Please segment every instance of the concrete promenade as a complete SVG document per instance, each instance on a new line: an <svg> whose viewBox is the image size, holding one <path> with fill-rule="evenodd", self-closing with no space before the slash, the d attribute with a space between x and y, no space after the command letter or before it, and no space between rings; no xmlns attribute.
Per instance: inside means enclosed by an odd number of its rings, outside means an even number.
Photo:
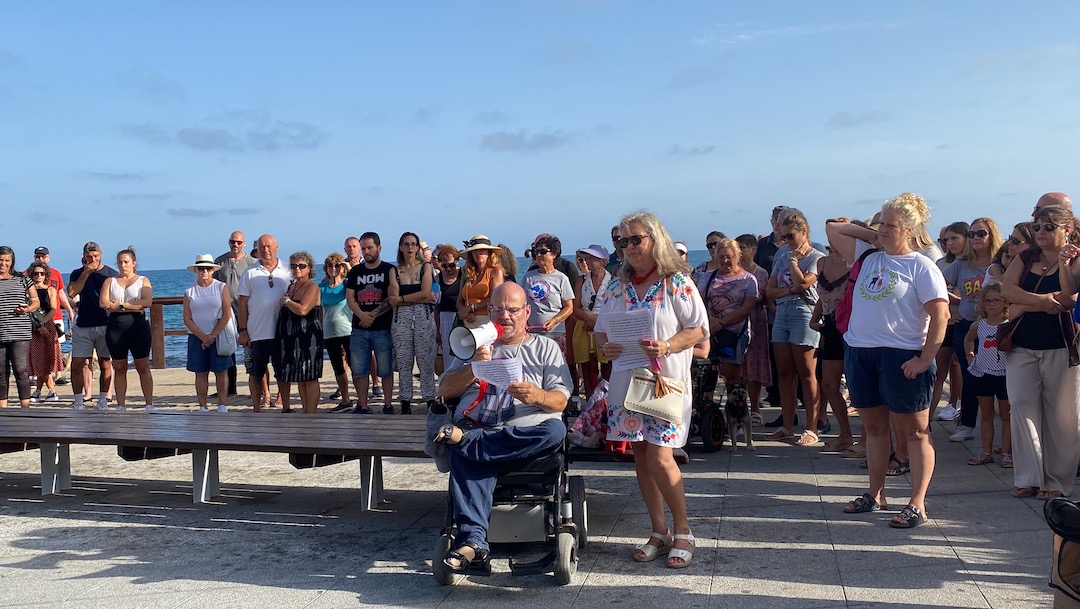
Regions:
<svg viewBox="0 0 1080 609"><path fill-rule="evenodd" d="M515 607L574 607L845 608L986 607L1009 609L1049 607L1050 533L1041 516L1042 502L1009 497L1012 473L996 465L969 467L965 461L980 450L974 440L961 444L946 441L952 426L933 425L939 463L927 501L930 523L911 531L890 529L886 521L905 504L907 476L889 479L891 511L857 516L842 514L842 503L865 491L866 476L854 460L777 442L757 441L757 453L705 453L690 444L691 463L683 468L698 551L690 569L666 570L661 560L643 565L630 560L631 549L646 538L649 527L630 465L574 464L571 473L584 475L588 489L590 542L583 552L573 585L557 587L550 576L510 577L504 553L496 552L494 577L468 578L454 587L437 587L430 573L432 549L444 516L445 480L428 461L388 458L384 475L388 502L379 512L359 512L358 466L353 462L312 470L293 470L284 454L221 453L222 496L210 504L192 505L190 456L131 463L120 461L113 447L72 446L73 488L60 495L40 496L37 451L0 455L0 607L160 608ZM191 409L192 377L188 372L155 369L159 406ZM230 399L236 408L250 408L245 396ZM385 415L368 415L373 426ZM766 421L779 410L767 409ZM265 416L285 416L272 409Z"/></svg>

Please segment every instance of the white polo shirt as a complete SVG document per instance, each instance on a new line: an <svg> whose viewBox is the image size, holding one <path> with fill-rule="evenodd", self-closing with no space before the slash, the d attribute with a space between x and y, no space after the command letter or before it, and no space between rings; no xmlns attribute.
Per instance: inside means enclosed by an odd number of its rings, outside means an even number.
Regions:
<svg viewBox="0 0 1080 609"><path fill-rule="evenodd" d="M248 312L247 329L250 341L274 339L278 317L281 307L280 302L293 278L287 264L278 258L277 263L272 272L258 262L246 269L240 278L237 292L239 296L248 296L247 307Z"/></svg>

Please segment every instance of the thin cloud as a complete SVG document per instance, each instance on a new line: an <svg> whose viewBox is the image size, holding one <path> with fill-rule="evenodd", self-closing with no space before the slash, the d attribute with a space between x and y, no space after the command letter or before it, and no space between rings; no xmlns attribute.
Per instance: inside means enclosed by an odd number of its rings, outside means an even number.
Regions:
<svg viewBox="0 0 1080 609"><path fill-rule="evenodd" d="M373 196L382 194L386 191L386 187L382 186L370 186L364 190L365 194L371 195Z"/></svg>
<svg viewBox="0 0 1080 609"><path fill-rule="evenodd" d="M103 180L112 181L144 181L146 178L143 174L134 172L107 172L92 171L85 173L90 177Z"/></svg>
<svg viewBox="0 0 1080 609"><path fill-rule="evenodd" d="M230 215L254 215L260 212L258 208L243 207L245 208L230 208L226 210L226 213Z"/></svg>
<svg viewBox="0 0 1080 609"><path fill-rule="evenodd" d="M156 123L131 124L119 127L120 132L131 137L156 145L175 144L199 151L224 152L311 150L319 147L327 140L327 134L316 125L302 121L277 119L265 111L241 109L213 113L198 124L177 129Z"/></svg>
<svg viewBox="0 0 1080 609"><path fill-rule="evenodd" d="M172 192L165 193L130 193L114 194L110 196L110 200L124 202L153 201L158 202L170 200L176 197L180 193Z"/></svg>
<svg viewBox="0 0 1080 609"><path fill-rule="evenodd" d="M667 150L667 154L670 156L699 156L713 153L717 149L717 145L700 146L696 146L688 148L684 148L678 144L672 144Z"/></svg>
<svg viewBox="0 0 1080 609"><path fill-rule="evenodd" d="M692 39L691 43L697 46L708 47L717 46L722 47L739 46L780 41L787 39L849 32L880 31L893 29L903 26L903 22L892 22L873 21L869 22L858 22L796 25L772 28L752 28L747 23L727 24L718 24L711 26Z"/></svg>
<svg viewBox="0 0 1080 609"><path fill-rule="evenodd" d="M868 124L884 122L890 118L888 114L880 111L872 111L860 114L854 114L844 111L835 114L826 123L829 128L834 129L843 129L856 127Z"/></svg>
<svg viewBox="0 0 1080 609"><path fill-rule="evenodd" d="M561 130L547 130L543 132L530 134L523 129L516 132L500 131L484 134L481 139L480 149L497 152L534 152L551 149L567 144L571 140L570 136Z"/></svg>
<svg viewBox="0 0 1080 609"><path fill-rule="evenodd" d="M166 214L176 217L193 217L195 218L210 217L217 215L217 211L213 210L190 208L169 208L165 210Z"/></svg>
<svg viewBox="0 0 1080 609"><path fill-rule="evenodd" d="M474 117L474 122L480 124L493 125L505 123L511 121L511 117L509 114L496 110L491 111L479 112Z"/></svg>
<svg viewBox="0 0 1080 609"><path fill-rule="evenodd" d="M982 75L1003 72L1015 72L1022 71L1027 72L1057 65L1063 63L1074 63L1080 55L1080 45L1072 44L1057 44L1006 53L989 53L981 55L970 64L969 71L976 75Z"/></svg>
<svg viewBox="0 0 1080 609"><path fill-rule="evenodd" d="M666 85L666 88L671 90L682 89L710 82L716 78L714 71L708 68L698 67L689 67L684 69L669 80Z"/></svg>
<svg viewBox="0 0 1080 609"><path fill-rule="evenodd" d="M186 91L180 83L170 80L155 72L140 68L136 68L123 73L120 78L121 85L124 89L137 92L152 100L161 102L172 101L184 101L186 97Z"/></svg>
<svg viewBox="0 0 1080 609"><path fill-rule="evenodd" d="M410 120L413 124L418 124L425 125L430 123L437 117L441 110L441 109L435 106L424 106L426 107L417 108L413 113Z"/></svg>

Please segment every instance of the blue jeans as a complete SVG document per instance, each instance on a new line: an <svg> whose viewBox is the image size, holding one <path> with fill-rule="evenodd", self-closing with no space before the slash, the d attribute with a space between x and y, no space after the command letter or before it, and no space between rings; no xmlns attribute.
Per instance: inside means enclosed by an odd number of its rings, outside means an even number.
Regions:
<svg viewBox="0 0 1080 609"><path fill-rule="evenodd" d="M379 378L386 378L393 376L393 354L391 330L370 330L359 328L353 330L350 341L351 360L350 365L353 377L365 377L371 373L371 351L375 352L377 367L376 373Z"/></svg>
<svg viewBox="0 0 1080 609"><path fill-rule="evenodd" d="M567 433L562 419L549 419L536 426L489 429L484 428L467 430L461 442L450 447L450 481L454 502L454 514L458 529L455 547L470 543L484 549L488 548L487 535L495 486L501 464L508 461L535 457L554 452L561 446Z"/></svg>

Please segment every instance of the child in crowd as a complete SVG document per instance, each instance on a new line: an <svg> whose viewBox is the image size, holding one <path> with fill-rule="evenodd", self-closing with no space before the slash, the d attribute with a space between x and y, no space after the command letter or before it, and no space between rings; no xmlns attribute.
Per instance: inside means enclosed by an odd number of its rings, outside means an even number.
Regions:
<svg viewBox="0 0 1080 609"><path fill-rule="evenodd" d="M979 402L982 445L983 453L967 461L969 465L980 465L994 462L993 453L995 398L997 398L1002 430L1001 467L1009 468L1013 467L1010 422L1010 406L1006 390L1005 359L997 348L997 326L1008 319L1008 306L1002 296L1000 284L984 284L977 304L978 322L972 325L965 338L965 348L970 364L968 370L975 377L977 398Z"/></svg>

